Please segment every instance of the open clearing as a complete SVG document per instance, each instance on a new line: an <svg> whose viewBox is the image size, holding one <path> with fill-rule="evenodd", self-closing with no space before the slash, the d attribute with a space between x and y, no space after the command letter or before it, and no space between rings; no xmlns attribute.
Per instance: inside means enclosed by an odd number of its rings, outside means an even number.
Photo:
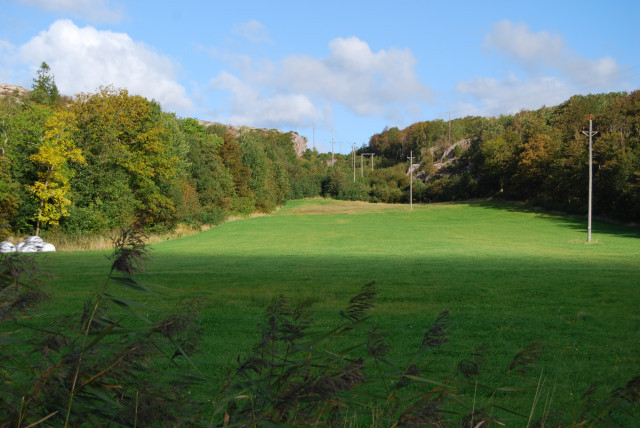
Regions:
<svg viewBox="0 0 640 428"><path fill-rule="evenodd" d="M376 281L378 297L371 322L386 329L394 360L412 354L439 313L450 309L450 342L436 352L429 367L433 378L454 372L456 363L478 345L488 343L491 350L485 369L489 377L499 382L513 356L533 341L544 340L544 354L533 377L543 373L548 385L555 388L553 402L560 407L572 407L592 382L600 382L603 393L623 384L640 372L640 230L594 221L592 245L586 243L586 219L522 209L512 204L489 201L407 206L343 202L321 199L290 202L272 215L227 223L196 235L155 244L145 280L169 287L166 295L144 299L151 305L164 310L183 298L203 297L204 343L196 360L215 383L233 369L237 356L246 353L258 339L257 325L261 320L266 306L278 295L313 304L319 329L339 321L338 313L366 282ZM45 307L56 316L80 310L83 302L108 273L107 252L52 253L41 258L46 269L58 277L51 282L53 301ZM533 392L501 398L500 403L526 411L532 402Z"/></svg>

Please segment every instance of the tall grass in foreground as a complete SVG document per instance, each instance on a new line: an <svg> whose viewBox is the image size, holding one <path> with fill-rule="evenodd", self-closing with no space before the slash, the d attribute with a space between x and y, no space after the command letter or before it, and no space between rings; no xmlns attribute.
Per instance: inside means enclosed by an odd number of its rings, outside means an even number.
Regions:
<svg viewBox="0 0 640 428"><path fill-rule="evenodd" d="M115 286L143 293L153 293L153 286L136 279L147 256L143 233L130 228L115 239L111 270L104 282L85 305L81 313L73 314L50 325L39 324L37 319L42 314L32 306L45 297L35 281L38 277L38 266L35 258L22 254L0 255L0 403L0 426L30 427L41 424L48 426L145 426L157 423L174 425L194 420L197 407L188 394L190 386L198 380L197 369L189 364L188 354L194 351L200 338L193 301L177 312L167 314L155 321L143 314L150 310L139 302L118 297ZM137 322L131 322L132 315Z"/></svg>
<svg viewBox="0 0 640 428"><path fill-rule="evenodd" d="M633 377L626 385L611 392L608 399L601 401L594 400L595 383L583 395L579 405L572 409L560 409L553 400L554 382L536 365L543 351L542 341L534 342L515 354L501 376L491 375L487 384L479 380L487 360L491 358L490 344L479 344L462 361L448 361L451 371L434 373L430 369L435 350L448 342L449 311L442 312L416 345L414 353L397 362L388 358L390 348L386 341L386 335L376 326L368 326L370 320L369 311L374 307L377 294L374 282L363 286L361 293L350 299L346 309L339 312L341 319L330 331L315 332L312 311L304 304L294 305L282 295L267 308L264 322L260 327L260 339L248 356L242 360L231 382L222 391L216 413L223 426L352 426L389 427L457 426L466 427L511 426L625 426L640 422L640 376ZM499 392L522 391L530 397L530 411L525 415L504 407L499 397ZM495 386L495 380L506 383Z"/></svg>

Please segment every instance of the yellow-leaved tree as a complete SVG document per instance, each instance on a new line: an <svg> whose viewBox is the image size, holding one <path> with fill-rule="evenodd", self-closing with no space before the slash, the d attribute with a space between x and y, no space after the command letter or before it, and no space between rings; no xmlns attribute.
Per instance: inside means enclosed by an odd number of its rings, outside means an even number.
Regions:
<svg viewBox="0 0 640 428"><path fill-rule="evenodd" d="M39 202L37 215L35 216L36 224L35 235L39 234L41 225L48 224L55 225L59 223L60 218L68 214L67 209L71 202L67 196L70 189L69 180L73 177L73 172L69 167L70 162L85 164L85 160L81 150L76 147L71 135L75 129L75 114L64 108L58 110L55 114L47 119L42 143L37 152L29 157L38 170L38 179L31 185L27 185L27 188Z"/></svg>

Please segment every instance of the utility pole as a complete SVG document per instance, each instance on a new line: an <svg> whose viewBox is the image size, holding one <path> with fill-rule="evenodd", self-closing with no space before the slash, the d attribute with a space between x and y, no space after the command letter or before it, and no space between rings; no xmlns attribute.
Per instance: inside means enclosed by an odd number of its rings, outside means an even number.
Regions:
<svg viewBox="0 0 640 428"><path fill-rule="evenodd" d="M363 155L369 156L370 154L371 158L371 169L373 172L373 155L374 157L375 153L363 153Z"/></svg>
<svg viewBox="0 0 640 428"><path fill-rule="evenodd" d="M412 186L413 178L412 180L413 163L413 159L412 150L410 153L410 157L407 158L410 160L409 170L410 174L410 209L413 209L412 204Z"/></svg>
<svg viewBox="0 0 640 428"><path fill-rule="evenodd" d="M352 152L353 170L353 178L354 184L356 181L356 172L355 153L355 143L353 143L352 148Z"/></svg>
<svg viewBox="0 0 640 428"><path fill-rule="evenodd" d="M331 166L333 167L335 162L334 159L334 131L332 127L332 161Z"/></svg>
<svg viewBox="0 0 640 428"><path fill-rule="evenodd" d="M592 137L599 132L597 130L593 132L592 121L592 117L593 116L589 115L589 131L582 131L583 134L589 136L589 172L588 195L588 242L591 243L592 221L592 178L593 180L592 171Z"/></svg>
<svg viewBox="0 0 640 428"><path fill-rule="evenodd" d="M451 116L449 112L449 119L448 123L449 127L448 144L448 146L451 146Z"/></svg>

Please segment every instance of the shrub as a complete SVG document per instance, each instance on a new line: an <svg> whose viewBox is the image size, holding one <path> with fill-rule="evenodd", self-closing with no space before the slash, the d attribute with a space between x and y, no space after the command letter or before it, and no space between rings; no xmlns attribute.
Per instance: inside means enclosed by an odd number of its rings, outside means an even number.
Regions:
<svg viewBox="0 0 640 428"><path fill-rule="evenodd" d="M228 217L227 212L223 209L217 206L213 206L202 210L198 216L199 221L203 224L212 225L219 225L225 222Z"/></svg>

